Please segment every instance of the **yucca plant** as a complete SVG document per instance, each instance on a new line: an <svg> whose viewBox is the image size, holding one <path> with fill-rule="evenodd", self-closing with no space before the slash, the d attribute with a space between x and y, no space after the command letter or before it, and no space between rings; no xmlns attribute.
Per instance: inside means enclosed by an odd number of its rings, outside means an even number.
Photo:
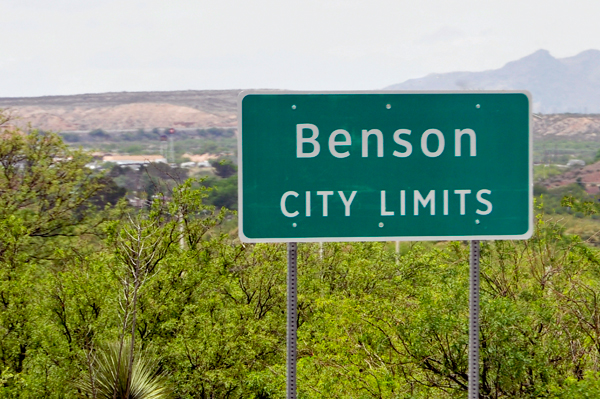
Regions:
<svg viewBox="0 0 600 399"><path fill-rule="evenodd" d="M137 355L132 364L130 378L128 369L129 363L130 343L126 342L122 345L118 343L113 343L98 351L93 372L90 378L82 381L82 388L90 397L98 399L159 399L168 398L171 392L168 386L166 376L159 371L157 358L146 352Z"/></svg>

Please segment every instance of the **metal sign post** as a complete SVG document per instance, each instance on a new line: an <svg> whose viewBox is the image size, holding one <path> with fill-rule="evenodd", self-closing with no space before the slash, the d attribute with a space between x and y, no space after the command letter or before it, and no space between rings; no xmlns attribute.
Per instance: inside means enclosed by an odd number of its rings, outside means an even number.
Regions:
<svg viewBox="0 0 600 399"><path fill-rule="evenodd" d="M287 386L287 399L296 399L296 373L297 351L297 242L290 242L287 244L288 266L287 289Z"/></svg>
<svg viewBox="0 0 600 399"><path fill-rule="evenodd" d="M470 242L470 290L469 313L470 317L469 324L469 345L468 378L468 399L479 399L479 317L480 305L479 301L480 279L479 261L480 257L480 242L475 240Z"/></svg>

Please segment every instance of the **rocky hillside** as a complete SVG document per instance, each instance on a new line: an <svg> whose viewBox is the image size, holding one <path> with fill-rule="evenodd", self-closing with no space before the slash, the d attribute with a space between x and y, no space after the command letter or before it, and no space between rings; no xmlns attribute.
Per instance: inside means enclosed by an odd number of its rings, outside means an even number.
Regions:
<svg viewBox="0 0 600 399"><path fill-rule="evenodd" d="M121 131L170 127L181 128L236 127L237 97L239 91L230 90L226 91L184 91L162 92L130 92L20 98L0 98L0 108L9 110L19 118L14 122L23 127L29 123L36 128L62 132L87 132L99 128L108 131Z"/></svg>
<svg viewBox="0 0 600 399"><path fill-rule="evenodd" d="M534 138L541 139L567 139L587 141L600 141L600 115L563 114L552 114L548 115L540 115L534 118Z"/></svg>

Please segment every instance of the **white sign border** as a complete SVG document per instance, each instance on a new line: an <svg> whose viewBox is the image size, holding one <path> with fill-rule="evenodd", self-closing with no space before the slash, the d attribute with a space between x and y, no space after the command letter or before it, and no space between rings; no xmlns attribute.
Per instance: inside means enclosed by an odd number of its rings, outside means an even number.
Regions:
<svg viewBox="0 0 600 399"><path fill-rule="evenodd" d="M241 243L262 243L315 242L381 242L404 241L425 241L498 240L527 240L533 235L533 146L532 94L526 90L484 90L462 91L387 91L383 90L367 91L296 91L274 90L242 90L238 96L237 112L238 124L238 232ZM257 239L247 237L243 231L243 163L242 142L243 138L242 129L242 102L245 96L257 94L297 95L344 94L468 94L523 94L527 96L529 109L529 206L528 230L522 235L476 235L454 236L436 236L362 237L326 237L292 238L263 238Z"/></svg>

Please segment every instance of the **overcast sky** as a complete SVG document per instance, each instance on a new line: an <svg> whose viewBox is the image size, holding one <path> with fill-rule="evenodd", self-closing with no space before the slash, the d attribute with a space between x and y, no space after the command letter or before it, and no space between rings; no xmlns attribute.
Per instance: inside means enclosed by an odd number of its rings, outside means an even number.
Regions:
<svg viewBox="0 0 600 399"><path fill-rule="evenodd" d="M431 73L494 69L543 48L558 58L571 56L588 49L600 49L600 0L308 0L170 0L0 0L0 97L55 95L118 91L231 89L264 88L306 90L373 90Z"/></svg>

